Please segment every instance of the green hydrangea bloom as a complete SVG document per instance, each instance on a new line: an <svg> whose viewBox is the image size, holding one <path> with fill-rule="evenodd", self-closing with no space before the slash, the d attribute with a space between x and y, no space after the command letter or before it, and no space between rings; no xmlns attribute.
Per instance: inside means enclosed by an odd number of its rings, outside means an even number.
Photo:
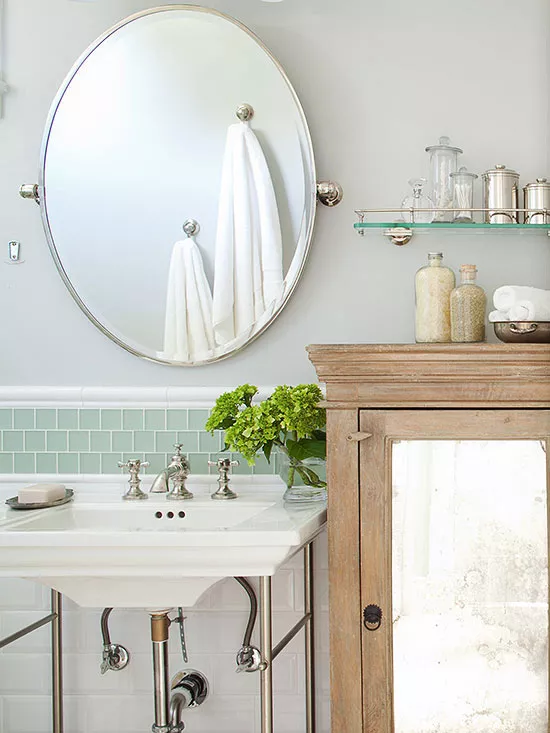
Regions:
<svg viewBox="0 0 550 733"><path fill-rule="evenodd" d="M317 404L324 398L320 389L316 384L302 384L295 387L284 385L277 387L269 398L258 404L252 406L252 399L257 393L257 387L245 384L230 392L225 393L220 396L205 426L207 431L225 430L225 441L227 449L240 453L250 465L254 465L256 456L261 450L269 462L273 447L276 446L296 460L312 456L325 458L326 453L326 436L322 430L326 423L326 411Z"/></svg>
<svg viewBox="0 0 550 733"><path fill-rule="evenodd" d="M233 391L224 393L218 398L210 416L205 425L205 429L210 432L217 430L224 430L233 425L240 412L245 408L251 407L253 397L258 393L258 387L249 384L245 384L238 387Z"/></svg>
<svg viewBox="0 0 550 733"><path fill-rule="evenodd" d="M322 429L326 423L326 414L324 409L318 407L318 403L324 398L320 389L316 384L302 384L295 387L291 387L284 385L276 388L268 401L274 405L280 414L281 427L285 430L295 434L298 439L311 435L317 430Z"/></svg>
<svg viewBox="0 0 550 733"><path fill-rule="evenodd" d="M253 405L247 408L240 413L231 427L226 430L225 437L226 443L231 450L241 453L250 465L254 464L256 454L263 449L265 445L276 441L279 437L281 425L277 415L269 401L265 401L257 405Z"/></svg>

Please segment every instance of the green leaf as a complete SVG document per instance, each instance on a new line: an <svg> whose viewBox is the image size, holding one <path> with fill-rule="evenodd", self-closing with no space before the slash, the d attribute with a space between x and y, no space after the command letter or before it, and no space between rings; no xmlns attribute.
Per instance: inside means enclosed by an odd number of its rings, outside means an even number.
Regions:
<svg viewBox="0 0 550 733"><path fill-rule="evenodd" d="M316 440L309 438L303 438L297 441L288 439L286 442L287 449L290 456L298 460L314 457L324 459L326 458L326 441L320 440Z"/></svg>
<svg viewBox="0 0 550 733"><path fill-rule="evenodd" d="M262 448L265 457L268 462L269 463L270 463L270 459L273 447L273 441L264 444Z"/></svg>

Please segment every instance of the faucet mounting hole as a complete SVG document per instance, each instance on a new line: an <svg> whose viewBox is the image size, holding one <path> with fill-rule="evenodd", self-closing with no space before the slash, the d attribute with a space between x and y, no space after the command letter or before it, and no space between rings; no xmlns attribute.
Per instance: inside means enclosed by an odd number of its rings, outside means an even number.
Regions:
<svg viewBox="0 0 550 733"><path fill-rule="evenodd" d="M168 511L166 516L170 519L174 518L174 513L172 511Z"/></svg>
<svg viewBox="0 0 550 733"><path fill-rule="evenodd" d="M161 511L158 511L155 513L155 517L159 519L162 518L163 515Z"/></svg>

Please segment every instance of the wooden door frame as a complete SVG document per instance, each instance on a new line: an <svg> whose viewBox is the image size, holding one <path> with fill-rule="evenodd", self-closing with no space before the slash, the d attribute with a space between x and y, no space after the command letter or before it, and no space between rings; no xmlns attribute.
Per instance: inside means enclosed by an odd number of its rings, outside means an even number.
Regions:
<svg viewBox="0 0 550 733"><path fill-rule="evenodd" d="M547 488L550 484L550 410L420 410L360 410L359 430L372 436L359 443L360 582L361 608L374 603L382 609L382 624L377 631L362 630L363 708L363 733L394 733L393 694L392 602L391 585L392 558L391 554L392 532L392 443L396 440L541 440L546 442ZM383 573L372 571L376 568L383 568Z"/></svg>

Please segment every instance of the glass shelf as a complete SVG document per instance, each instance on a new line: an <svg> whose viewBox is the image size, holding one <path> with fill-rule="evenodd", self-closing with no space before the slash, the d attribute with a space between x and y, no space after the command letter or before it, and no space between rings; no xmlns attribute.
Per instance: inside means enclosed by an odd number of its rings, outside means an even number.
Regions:
<svg viewBox="0 0 550 733"><path fill-rule="evenodd" d="M501 229L513 231L516 230L543 230L550 231L550 223L521 224L519 223L487 223L465 222L442 222L420 223L409 223L402 221L392 221L388 222L355 222L353 227L357 230L370 229L391 229L400 228L420 230L450 229L455 230L470 230L479 229L494 230Z"/></svg>
<svg viewBox="0 0 550 733"><path fill-rule="evenodd" d="M358 234L363 235L367 229L378 229L383 230L383 234L395 245L403 245L408 243L416 230L431 232L439 230L446 230L452 232L482 232L493 231L520 232L543 230L550 236L550 223L484 223L459 221L422 223L418 222L408 223L402 220L378 222L367 222L362 220L366 213L381 213L381 211L364 211L360 210L356 212L361 221L355 223L354 227ZM395 213L394 209L389 212ZM546 216L550 213L545 211Z"/></svg>

